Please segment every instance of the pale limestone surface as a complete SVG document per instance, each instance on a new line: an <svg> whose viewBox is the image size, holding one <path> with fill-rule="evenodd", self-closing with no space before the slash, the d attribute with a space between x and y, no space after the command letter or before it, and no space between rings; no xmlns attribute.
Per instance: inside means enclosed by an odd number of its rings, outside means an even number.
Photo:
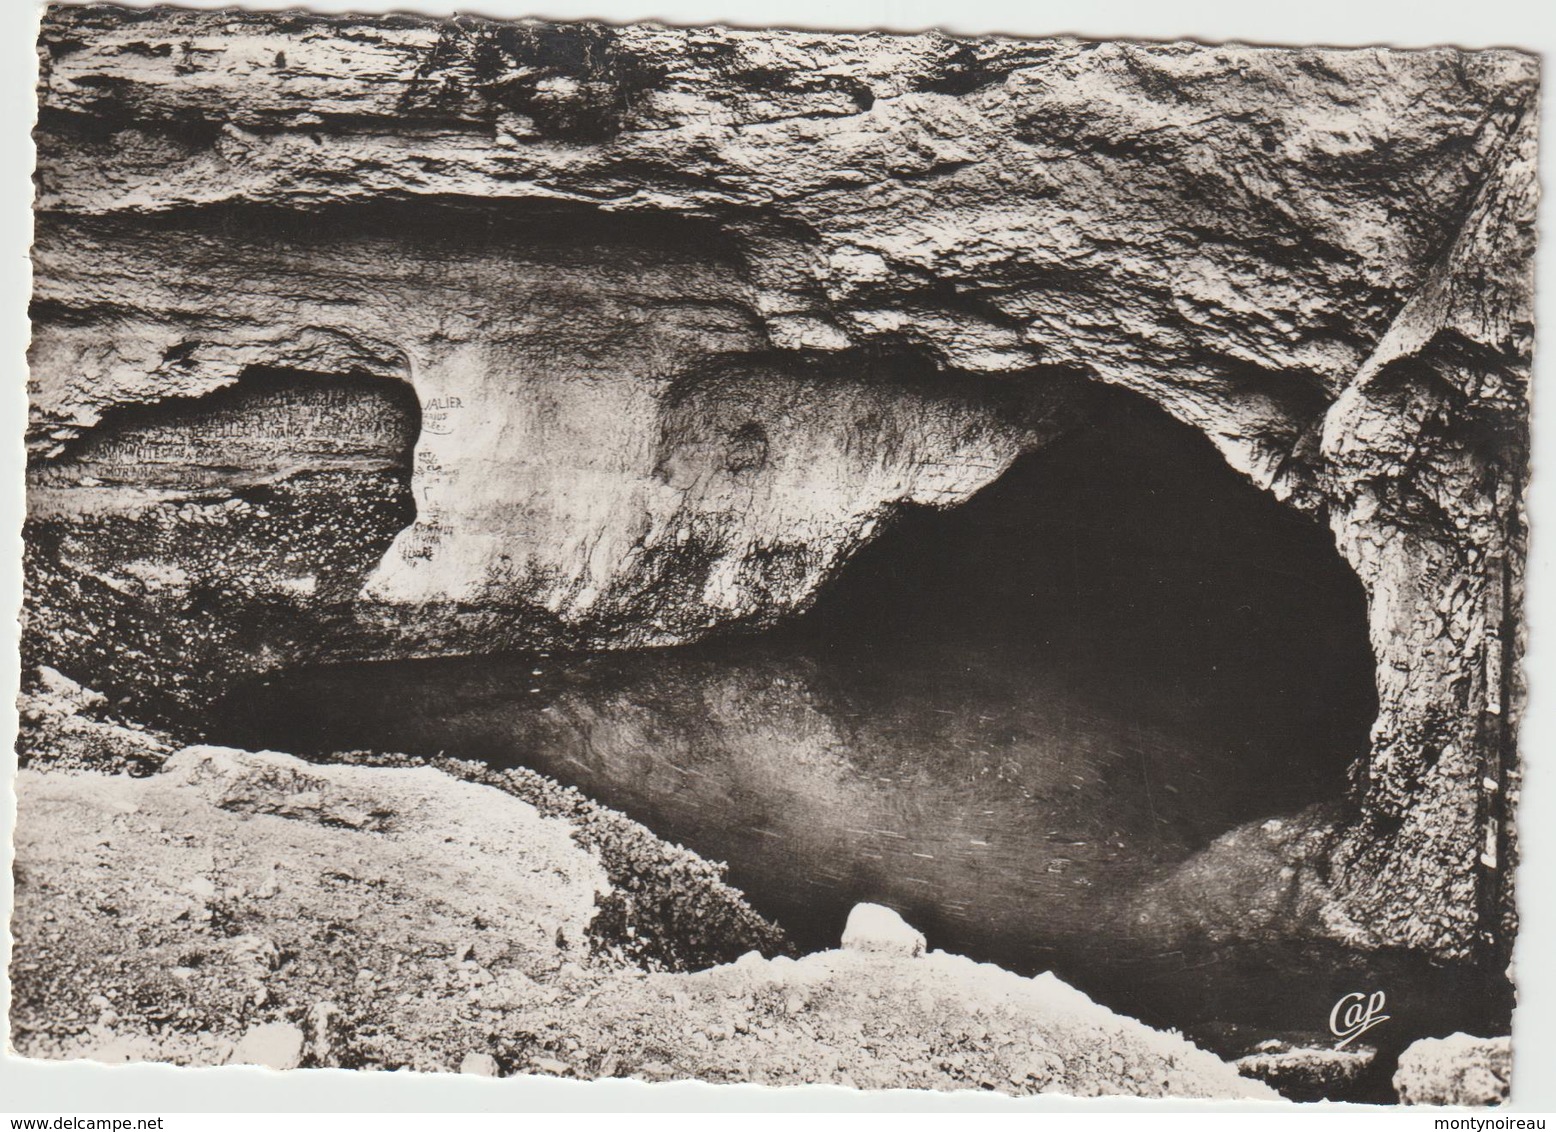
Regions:
<svg viewBox="0 0 1556 1132"><path fill-rule="evenodd" d="M497 789L457 780L434 770L307 765L288 756L203 747L182 750L149 778L24 770L20 775L12 1041L24 1057L393 1069L496 1075L628 1076L774 1084L833 1083L866 1088L992 1089L1007 1093L1274 1098L1272 1091L1185 1040L1112 1013L1050 975L1030 979L942 952L922 954L921 936L886 909L864 910L849 931L878 943L913 936L912 948L826 951L797 960L757 954L691 974L649 971L617 953L580 948L605 880L597 859L573 841L574 828Z"/></svg>
<svg viewBox="0 0 1556 1132"><path fill-rule="evenodd" d="M1442 1039L1424 1039L1413 1044L1401 1054L1393 1082L1402 1104L1483 1107L1499 1105L1508 1099L1512 1065L1511 1041L1508 1037L1492 1038L1475 1037L1461 1032Z"/></svg>

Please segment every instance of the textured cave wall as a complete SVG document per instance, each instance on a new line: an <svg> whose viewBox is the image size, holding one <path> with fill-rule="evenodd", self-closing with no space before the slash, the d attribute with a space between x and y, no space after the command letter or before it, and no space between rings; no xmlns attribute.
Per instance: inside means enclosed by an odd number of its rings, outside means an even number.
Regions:
<svg viewBox="0 0 1556 1132"><path fill-rule="evenodd" d="M900 502L956 503L1088 409L1088 380L1128 387L1205 432L1239 472L1327 522L1368 589L1382 712L1356 781L1362 816L1336 856L1336 884L1378 941L1465 955L1509 914L1516 666L1531 318L1536 60L1515 52L1321 50L453 21L52 8L40 44L37 286L29 432L33 486L29 648L79 670L128 622L148 626L140 658L99 657L121 675L169 644L156 625L185 625L171 669L213 672L302 656L467 651L557 640L586 644L661 643L774 620L795 609ZM290 426L254 425L249 449L281 453L225 480L196 452L185 484L120 483L87 467L96 432L132 449L151 426L132 412L205 399L272 369L410 385L420 417L414 446L314 470ZM243 565L252 552L189 553L188 531L230 529L232 546L275 533L240 526L258 491L305 544L322 536L307 493L335 474L350 552L308 592L297 561ZM133 557L85 534L90 523L117 523Z"/></svg>
<svg viewBox="0 0 1556 1132"><path fill-rule="evenodd" d="M1368 587L1380 706L1369 759L1358 769L1365 820L1349 833L1336 857L1336 871L1358 914L1379 925L1385 938L1429 946L1454 936L1460 949L1510 949L1514 916L1510 872L1516 862L1515 807L1520 778L1516 739L1527 526L1524 509L1532 323L1532 257L1536 219L1536 125L1532 109L1500 152L1454 237L1324 421L1321 473L1336 541ZM1464 936L1472 907L1474 935Z"/></svg>
<svg viewBox="0 0 1556 1132"><path fill-rule="evenodd" d="M200 706L239 672L301 661L532 647L666 644L770 623L806 605L824 579L901 503L953 505L999 476L1016 456L1058 434L1083 411L1091 388L1077 373L1049 370L1019 385L972 373L951 384L920 360L865 349L821 355L773 352L760 330L741 267L705 226L614 218L589 210L531 210L466 201L300 213L242 209L133 220L39 221L34 394L90 427L59 428L40 438L32 463L29 514L35 565L29 616L38 661L127 692L138 707ZM124 397L105 406L104 392L122 384Z"/></svg>

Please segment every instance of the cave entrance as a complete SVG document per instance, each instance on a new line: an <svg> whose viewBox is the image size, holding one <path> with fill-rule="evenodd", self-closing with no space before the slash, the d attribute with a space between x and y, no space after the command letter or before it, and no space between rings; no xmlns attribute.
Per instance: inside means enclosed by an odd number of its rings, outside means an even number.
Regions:
<svg viewBox="0 0 1556 1132"><path fill-rule="evenodd" d="M964 504L945 510L910 504L839 573L792 632L846 664L868 666L871 654L932 654L944 663L948 683L992 662L1042 673L1081 702L1118 717L1122 726L1192 733L1216 750L1237 756L1219 788L1245 793L1242 805L1229 798L1205 828L1241 811L1248 819L1343 795L1348 768L1365 753L1377 707L1365 593L1320 520L1281 504L1231 469L1205 436L1136 395L1110 388L1087 423L1047 447L1021 455L1001 478Z"/></svg>
<svg viewBox="0 0 1556 1132"><path fill-rule="evenodd" d="M998 481L955 509L905 508L845 566L805 615L782 631L642 652L490 657L347 665L282 676L231 701L223 714L230 741L308 753L367 748L523 765L560 779L709 858L729 862L731 880L809 948L834 945L853 902L891 903L927 932L933 944L1030 973L1099 949L1131 895L1235 826L1345 795L1347 767L1365 751L1375 706L1364 594L1320 523L1278 504L1230 470L1205 437L1130 394L1107 395L1089 424L1018 460Z"/></svg>

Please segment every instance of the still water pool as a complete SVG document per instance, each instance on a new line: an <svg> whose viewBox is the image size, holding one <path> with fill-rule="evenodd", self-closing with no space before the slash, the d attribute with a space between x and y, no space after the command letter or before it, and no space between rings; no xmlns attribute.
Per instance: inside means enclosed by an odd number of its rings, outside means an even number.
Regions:
<svg viewBox="0 0 1556 1132"><path fill-rule="evenodd" d="M1119 925L1129 897L1230 827L1324 797L1323 776L1292 778L1232 741L1210 743L1173 713L1120 702L1028 649L966 651L950 645L892 660L840 651L746 643L651 652L403 662L319 669L250 689L232 713L232 742L304 753L367 749L479 759L495 766L525 765L571 785L710 859L729 863L729 879L808 950L835 946L851 905L868 900L894 906L936 946L1027 973L1051 969L1117 1010L1182 1030L1230 1056L1271 1035L1332 1045L1324 1031L1329 1006L1343 993L1382 986L1391 993L1397 1038L1456 1028L1495 999L1480 976L1397 957L1359 955L1307 942L1272 939L1238 947L1143 951Z"/></svg>

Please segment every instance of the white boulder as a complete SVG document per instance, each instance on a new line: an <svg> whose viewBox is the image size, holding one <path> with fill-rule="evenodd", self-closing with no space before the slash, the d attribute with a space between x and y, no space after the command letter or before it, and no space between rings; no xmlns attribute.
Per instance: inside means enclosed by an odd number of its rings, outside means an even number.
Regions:
<svg viewBox="0 0 1556 1132"><path fill-rule="evenodd" d="M916 957L924 954L926 946L925 936L905 922L898 913L887 907L871 903L862 903L855 906L850 912L842 938L842 949L861 952L892 954Z"/></svg>

